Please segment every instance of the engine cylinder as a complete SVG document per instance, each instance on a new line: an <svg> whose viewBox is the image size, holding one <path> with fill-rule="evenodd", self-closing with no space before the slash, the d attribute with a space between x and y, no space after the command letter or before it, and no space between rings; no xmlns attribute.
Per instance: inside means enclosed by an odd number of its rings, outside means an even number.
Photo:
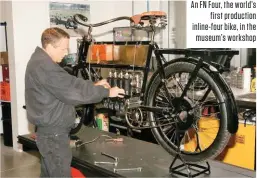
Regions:
<svg viewBox="0 0 257 178"><path fill-rule="evenodd" d="M129 95L127 96L131 95L131 81L132 81L129 74L127 73L125 74L124 85L125 95Z"/></svg>
<svg viewBox="0 0 257 178"><path fill-rule="evenodd" d="M112 71L109 71L109 77L108 75L107 81L112 88L113 85L113 75Z"/></svg>
<svg viewBox="0 0 257 178"><path fill-rule="evenodd" d="M113 86L111 87L115 87L118 86L118 80L117 76L117 72L116 70L113 74Z"/></svg>
<svg viewBox="0 0 257 178"><path fill-rule="evenodd" d="M109 76L107 78L107 82L111 85L109 86L114 87L116 86L125 90L126 99L130 99L134 97L141 92L142 85L143 81L143 73L135 71L110 70L109 72ZM104 100L103 101L102 103L104 107L113 110L115 110L122 113L123 112L125 111L125 99L117 98L108 98Z"/></svg>
<svg viewBox="0 0 257 178"><path fill-rule="evenodd" d="M118 76L118 82L117 80L118 86L118 87L124 89L124 83L123 85L124 81L123 83L124 79L123 76L123 72L121 71Z"/></svg>

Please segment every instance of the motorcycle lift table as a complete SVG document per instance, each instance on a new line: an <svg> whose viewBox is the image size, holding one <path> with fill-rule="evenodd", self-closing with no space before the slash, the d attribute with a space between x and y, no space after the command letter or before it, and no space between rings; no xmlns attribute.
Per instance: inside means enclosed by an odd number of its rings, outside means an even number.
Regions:
<svg viewBox="0 0 257 178"><path fill-rule="evenodd" d="M88 142L93 140L98 137L99 138L93 142L84 145L78 148L72 148L73 155L72 164L71 166L79 170L87 177L182 177L177 175L171 175L169 172L169 166L174 158L169 154L159 145L124 136L118 136L123 138L123 142L105 142L107 138L99 135L108 135L112 137L118 137L115 134L88 127L83 127L77 135L83 142ZM209 160L211 174L202 174L197 177L256 177L256 173L253 171L233 166L217 161ZM101 154L103 152L119 158L117 169L122 168L133 168L140 167L142 168L141 172L137 171L128 171L114 172L114 165L99 164L95 165L94 162L96 161L113 162L113 160ZM18 136L18 142L23 145L24 151L28 149L37 149L34 139L32 137L33 134L24 135ZM176 164L181 164L179 159ZM193 170L190 171L194 174Z"/></svg>

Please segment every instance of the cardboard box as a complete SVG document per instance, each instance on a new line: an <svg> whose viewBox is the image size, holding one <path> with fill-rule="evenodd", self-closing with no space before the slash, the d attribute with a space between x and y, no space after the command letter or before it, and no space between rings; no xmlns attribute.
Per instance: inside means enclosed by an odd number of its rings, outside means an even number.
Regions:
<svg viewBox="0 0 257 178"><path fill-rule="evenodd" d="M231 137L226 147L220 155L214 159L223 162L229 164L248 169L253 170L255 169L254 162L255 164L255 125L250 123L245 124L240 121L238 130L236 134ZM198 124L199 132L198 132L200 143L200 148L208 148L212 144L213 140L217 135L219 126L219 119L214 117L204 118L204 117L199 120ZM197 141L196 139L195 132L189 133L191 140L187 140L184 146L186 151L194 152L197 145Z"/></svg>
<svg viewBox="0 0 257 178"><path fill-rule="evenodd" d="M6 82L0 82L0 89L1 91L0 100L5 101L11 101L10 90L10 84Z"/></svg>
<svg viewBox="0 0 257 178"><path fill-rule="evenodd" d="M234 165L240 167L252 170L255 170L255 132L256 128L254 124L248 123L245 126L244 123L239 123L239 128L237 133L231 137L229 144L227 146L221 154L216 159L228 164Z"/></svg>
<svg viewBox="0 0 257 178"><path fill-rule="evenodd" d="M8 64L8 52L0 52L0 62L1 66L3 64Z"/></svg>
<svg viewBox="0 0 257 178"><path fill-rule="evenodd" d="M9 77L9 68L8 64L2 64L2 73L3 81L6 82L10 82Z"/></svg>

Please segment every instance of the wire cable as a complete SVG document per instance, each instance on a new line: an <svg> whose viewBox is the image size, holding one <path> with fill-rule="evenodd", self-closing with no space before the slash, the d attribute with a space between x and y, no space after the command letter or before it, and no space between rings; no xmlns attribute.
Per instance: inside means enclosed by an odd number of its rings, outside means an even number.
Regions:
<svg viewBox="0 0 257 178"><path fill-rule="evenodd" d="M101 135L97 137L90 141L84 142L76 146L77 147L79 147L86 144L92 143L99 139L101 137L105 137L113 139L113 137L106 135Z"/></svg>

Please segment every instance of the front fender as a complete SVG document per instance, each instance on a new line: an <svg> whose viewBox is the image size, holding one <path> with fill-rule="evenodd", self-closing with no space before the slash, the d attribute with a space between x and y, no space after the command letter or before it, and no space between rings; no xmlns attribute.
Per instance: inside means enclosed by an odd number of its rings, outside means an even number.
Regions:
<svg viewBox="0 0 257 178"><path fill-rule="evenodd" d="M83 115L84 119L83 122L85 126L86 124L86 126L92 123L93 123L94 119L94 113L95 115L94 110L94 106L93 104L89 104L85 106Z"/></svg>
<svg viewBox="0 0 257 178"><path fill-rule="evenodd" d="M217 83L217 85L222 89L220 90L226 91L223 93L225 97L224 98L227 104L228 116L228 123L227 127L229 132L232 134L236 133L238 129L238 113L236 104L235 99L233 93L231 89L228 85L224 79L218 71L214 66L206 62L203 62L203 67L201 68L207 72L207 73L211 75L212 79L213 77ZM164 68L165 68L169 65L173 64L174 63L181 62L190 63L196 65L199 61L199 59L191 57L187 57L189 58L180 58L174 59L164 64ZM149 88L155 77L158 75L159 71L158 69L153 75L151 78L151 80L149 81L145 96L149 95L148 94Z"/></svg>

